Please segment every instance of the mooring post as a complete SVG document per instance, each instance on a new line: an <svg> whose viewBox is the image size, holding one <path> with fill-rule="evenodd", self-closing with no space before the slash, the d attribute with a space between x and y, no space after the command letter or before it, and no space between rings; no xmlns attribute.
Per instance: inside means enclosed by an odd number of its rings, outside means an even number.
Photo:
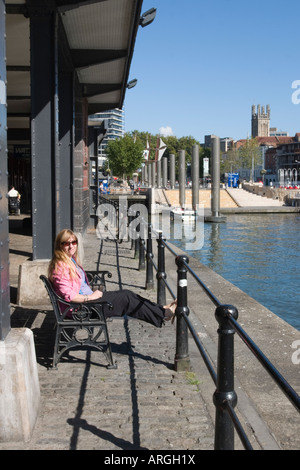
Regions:
<svg viewBox="0 0 300 470"><path fill-rule="evenodd" d="M211 203L211 214L204 217L205 222L221 223L226 222L226 217L220 214L220 138L215 135L212 139L212 180Z"/></svg>
<svg viewBox="0 0 300 470"><path fill-rule="evenodd" d="M185 151L180 149L179 154L179 203L180 207L184 209L186 204L185 203L185 195L186 175L186 168L185 155Z"/></svg>
<svg viewBox="0 0 300 470"><path fill-rule="evenodd" d="M174 189L175 187L175 156L174 154L170 154L169 159L169 165L170 183L171 189Z"/></svg>
<svg viewBox="0 0 300 470"><path fill-rule="evenodd" d="M197 209L199 205L199 146L195 144L192 148L192 207L193 211L197 211Z"/></svg>

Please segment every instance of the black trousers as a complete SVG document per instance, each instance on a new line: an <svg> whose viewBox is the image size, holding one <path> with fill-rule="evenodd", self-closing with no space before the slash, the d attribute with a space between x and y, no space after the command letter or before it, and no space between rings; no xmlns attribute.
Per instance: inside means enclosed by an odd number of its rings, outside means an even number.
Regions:
<svg viewBox="0 0 300 470"><path fill-rule="evenodd" d="M165 313L165 309L161 306L128 290L121 290L119 291L105 291L101 300L109 302L113 305L113 310L111 311L106 307L104 307L104 312L107 317L122 316L127 315L133 318L144 321L153 325L156 327L161 328L164 322Z"/></svg>

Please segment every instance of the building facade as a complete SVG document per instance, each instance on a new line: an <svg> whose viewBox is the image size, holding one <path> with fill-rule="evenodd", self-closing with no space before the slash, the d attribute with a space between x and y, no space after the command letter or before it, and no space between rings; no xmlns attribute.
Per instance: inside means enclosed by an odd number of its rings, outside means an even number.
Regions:
<svg viewBox="0 0 300 470"><path fill-rule="evenodd" d="M98 160L99 168L101 168L105 165L106 157L106 149L109 141L124 137L124 110L116 108L114 109L99 113L89 116L89 122L93 121L95 123L99 122L100 123L105 122L106 132L104 138L101 142L99 146L98 153Z"/></svg>
<svg viewBox="0 0 300 470"><path fill-rule="evenodd" d="M273 128L270 128L270 136L277 137L288 137L289 135L289 133L285 131L280 130L275 127L271 127Z"/></svg>
<svg viewBox="0 0 300 470"><path fill-rule="evenodd" d="M300 133L296 133L294 137L291 141L284 143L278 146L276 150L276 170L280 186L290 186L292 187L300 185Z"/></svg>
<svg viewBox="0 0 300 470"><path fill-rule="evenodd" d="M9 265L8 183L17 185L30 199L25 210L31 210L32 248L32 259L22 264L19 276L19 293L21 284L26 284L27 294L35 306L42 286L39 277L40 273L46 274L49 261L52 255L55 236L62 228L70 228L81 234L85 233L91 220L92 195L96 192L91 186L92 164L98 157L99 142L105 134L102 126L89 127L88 116L123 106L138 29L148 25L154 20L156 9L148 10L143 16L141 11L143 0L93 0L89 1L73 0L0 0L0 211L1 233L0 256L1 260L0 295L1 314L0 319L0 343L1 347L0 388L0 441L27 441L30 437L38 414L40 393L32 332L25 328L11 328Z"/></svg>
<svg viewBox="0 0 300 470"><path fill-rule="evenodd" d="M122 108L128 83L131 62L138 30L147 15L141 16L142 0L119 0L82 2L78 0L67 1L1 0L0 57L0 97L1 117L0 148L3 153L1 173L1 220L7 220L8 206L6 195L9 184L14 184L22 194L22 204L26 203L25 209L31 216L33 261L51 259L55 236L62 228L69 227L80 233L85 233L91 221L91 189L92 159L98 158L98 142L103 134L101 127L89 129L88 116L114 108ZM0 322L0 340L7 335L8 328L2 318ZM8 259L9 253L8 245L1 244L1 260ZM2 223L2 238L8 240L8 226ZM1 292L7 291L8 287L1 284ZM99 34L103 30L107 34Z"/></svg>

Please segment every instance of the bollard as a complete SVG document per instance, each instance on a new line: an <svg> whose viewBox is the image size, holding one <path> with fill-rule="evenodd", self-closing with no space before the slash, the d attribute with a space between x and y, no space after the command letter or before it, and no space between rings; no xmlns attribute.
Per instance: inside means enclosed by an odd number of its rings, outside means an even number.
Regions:
<svg viewBox="0 0 300 470"><path fill-rule="evenodd" d="M166 303L166 288L164 280L168 277L165 271L165 247L162 238L162 233L160 230L159 235L159 237L157 241L158 247L158 267L156 276L157 280L157 303L160 305L165 305Z"/></svg>
<svg viewBox="0 0 300 470"><path fill-rule="evenodd" d="M163 157L162 160L162 187L165 189L167 185L168 175L168 161L167 157Z"/></svg>
<svg viewBox="0 0 300 470"><path fill-rule="evenodd" d="M176 316L177 320L176 331L176 351L174 367L176 371L190 371L190 361L188 347L188 328L183 316L183 314L189 315L189 309L187 305L187 269L184 264L184 262L188 263L189 261L188 256L182 255L184 256L177 256L175 260L178 267L177 271L178 275L177 280L177 301Z"/></svg>
<svg viewBox="0 0 300 470"><path fill-rule="evenodd" d="M199 146L197 145L193 145L192 150L192 207L193 211L197 211L199 204Z"/></svg>
<svg viewBox="0 0 300 470"><path fill-rule="evenodd" d="M213 399L216 408L215 429L215 450L234 450L234 426L230 416L227 410L226 403L229 402L234 409L237 403L237 397L234 388L234 331L228 320L229 317L238 318L238 314L237 310L234 306L226 305L222 305L216 308L215 316L219 324L218 335L219 335L218 346L217 381L217 387Z"/></svg>
<svg viewBox="0 0 300 470"><path fill-rule="evenodd" d="M185 203L185 194L186 174L186 170L185 151L180 149L179 154L179 204L181 208L185 208L186 204Z"/></svg>
<svg viewBox="0 0 300 470"><path fill-rule="evenodd" d="M151 164L152 180L152 188L156 188L157 187L156 182L156 163L154 160Z"/></svg>
<svg viewBox="0 0 300 470"><path fill-rule="evenodd" d="M175 156L174 154L170 154L169 158L170 164L169 172L170 176L170 183L171 189L174 189L175 187Z"/></svg>
<svg viewBox="0 0 300 470"><path fill-rule="evenodd" d="M162 173L161 160L158 160L157 163L157 188L161 188L161 175Z"/></svg>
<svg viewBox="0 0 300 470"><path fill-rule="evenodd" d="M212 139L212 180L211 203L211 215L207 215L204 220L207 222L218 223L222 223L226 222L226 217L220 214L220 138L215 135Z"/></svg>
<svg viewBox="0 0 300 470"><path fill-rule="evenodd" d="M152 261L153 257L152 246L152 241L151 224L148 224L148 234L147 243L146 264L146 287L145 285L146 290L155 288L154 287L153 274L153 266Z"/></svg>

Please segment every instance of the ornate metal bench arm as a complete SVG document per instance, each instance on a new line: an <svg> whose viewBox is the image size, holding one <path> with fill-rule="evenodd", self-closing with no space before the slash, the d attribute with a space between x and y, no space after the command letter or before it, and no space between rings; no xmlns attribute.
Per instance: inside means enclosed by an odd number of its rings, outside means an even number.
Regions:
<svg viewBox="0 0 300 470"><path fill-rule="evenodd" d="M98 289L104 291L106 290L106 281L105 276L106 276L111 279L112 275L110 271L89 271L86 273L90 285L93 290L97 290Z"/></svg>

